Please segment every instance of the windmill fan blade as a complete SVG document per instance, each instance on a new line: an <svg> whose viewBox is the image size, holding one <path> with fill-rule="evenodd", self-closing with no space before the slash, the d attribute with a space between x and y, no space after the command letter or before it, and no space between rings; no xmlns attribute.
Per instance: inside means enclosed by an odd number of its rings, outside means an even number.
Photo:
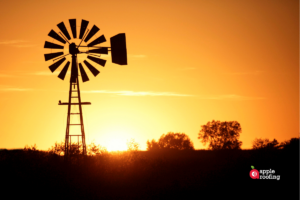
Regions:
<svg viewBox="0 0 300 200"><path fill-rule="evenodd" d="M70 26L72 31L73 37L74 38L78 37L77 36L76 27L76 19L69 19Z"/></svg>
<svg viewBox="0 0 300 200"><path fill-rule="evenodd" d="M92 42L88 44L89 47L99 44L106 41L105 37L103 36L105 35L102 35L96 39Z"/></svg>
<svg viewBox="0 0 300 200"><path fill-rule="evenodd" d="M98 27L94 25L91 30L88 34L84 41L86 42L97 33L100 29Z"/></svg>
<svg viewBox="0 0 300 200"><path fill-rule="evenodd" d="M90 21L83 20L82 19L80 32L79 39L83 39L81 38L83 37L89 22Z"/></svg>
<svg viewBox="0 0 300 200"><path fill-rule="evenodd" d="M127 65L127 57L126 42L125 33L120 33L110 38L111 44L111 52L112 62L121 65Z"/></svg>
<svg viewBox="0 0 300 200"><path fill-rule="evenodd" d="M101 72L99 71L88 62L85 60L84 61L85 65L86 65L94 76L96 76Z"/></svg>
<svg viewBox="0 0 300 200"><path fill-rule="evenodd" d="M99 58L97 58L90 56L87 57L87 58L97 63L98 64L99 64L104 67L106 62L107 61Z"/></svg>
<svg viewBox="0 0 300 200"><path fill-rule="evenodd" d="M70 64L70 61L68 61L58 76L60 79L64 80L66 74Z"/></svg>
<svg viewBox="0 0 300 200"><path fill-rule="evenodd" d="M76 80L78 76L78 73L77 62L72 61L71 76L71 81L72 83L76 83Z"/></svg>
<svg viewBox="0 0 300 200"><path fill-rule="evenodd" d="M50 66L49 65L49 69L53 72L52 73L67 59L65 57L61 59L55 63Z"/></svg>
<svg viewBox="0 0 300 200"><path fill-rule="evenodd" d="M63 33L67 38L69 41L71 39L69 34L63 22L62 22L57 25L58 27Z"/></svg>
<svg viewBox="0 0 300 200"><path fill-rule="evenodd" d="M81 63L79 63L79 67L82 79L83 82L89 81L89 79Z"/></svg>
<svg viewBox="0 0 300 200"><path fill-rule="evenodd" d="M44 54L45 58L45 61L52 59L61 55L63 55L63 52L58 52L56 53Z"/></svg>
<svg viewBox="0 0 300 200"><path fill-rule="evenodd" d="M57 40L58 41L59 41L65 44L66 42L63 38L58 35L55 31L51 30L49 34L47 35Z"/></svg>
<svg viewBox="0 0 300 200"><path fill-rule="evenodd" d="M44 48L57 49L63 49L64 47L60 45L55 44L47 41L45 41L45 43Z"/></svg>
<svg viewBox="0 0 300 200"><path fill-rule="evenodd" d="M90 53L104 54L108 54L108 47L103 47L99 49L94 49L87 51Z"/></svg>

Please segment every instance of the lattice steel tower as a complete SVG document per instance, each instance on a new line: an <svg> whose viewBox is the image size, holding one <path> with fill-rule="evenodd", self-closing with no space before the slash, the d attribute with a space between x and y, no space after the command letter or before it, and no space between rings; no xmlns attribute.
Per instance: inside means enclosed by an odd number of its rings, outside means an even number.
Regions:
<svg viewBox="0 0 300 200"><path fill-rule="evenodd" d="M108 54L109 50L111 53L112 63L123 65L127 65L127 55L125 33L118 34L110 38L111 47L106 47L94 46L107 41L106 40L103 34L89 43L88 42L100 29L94 25L91 29L87 29L89 22L82 19L80 28L79 41L74 41L77 37L77 32L76 19L69 19L70 28L73 36L72 40L63 21L57 25L60 31L58 35L53 29L47 34L56 41L64 44L64 46L46 41L44 47L44 48L51 49L51 53L45 54L45 60L57 61L49 66L49 69L53 72L60 67L62 63L66 62L58 76L60 79L64 80L71 62L71 70L69 92L69 101L64 103L59 100L59 105L68 105L68 111L66 132L65 139L65 160L67 160L73 150L79 150L82 146L82 155L86 155L86 147L85 134L82 111L82 105L91 105L91 102L81 102L80 90L78 77L81 76L82 82L90 81L86 73L84 68L88 68L93 75L96 76L101 72L88 61L92 61L104 67L106 62L106 60L101 59L101 54ZM71 134L70 131L72 126L80 126L80 134ZM86 67L81 63L78 63L78 54L87 54L86 58L83 62ZM71 119L75 116L79 116L79 121L76 123ZM77 137L77 144L72 144L72 137ZM53 49L63 49L63 52L52 52ZM72 56L70 60L68 60L68 55ZM74 111L77 105L78 107L77 111ZM86 49L86 51L82 51L82 49Z"/></svg>

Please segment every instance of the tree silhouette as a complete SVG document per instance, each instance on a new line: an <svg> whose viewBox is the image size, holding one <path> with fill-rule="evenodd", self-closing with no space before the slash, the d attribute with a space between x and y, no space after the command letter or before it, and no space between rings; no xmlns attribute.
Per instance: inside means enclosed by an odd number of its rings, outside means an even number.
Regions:
<svg viewBox="0 0 300 200"><path fill-rule="evenodd" d="M216 150L223 149L241 149L242 142L238 140L241 132L242 130L240 124L236 121L226 121L222 122L213 120L212 122L208 122L206 125L202 125L201 128L202 128L198 134L198 139L200 139L203 144L206 145L207 141L209 144L208 149Z"/></svg>
<svg viewBox="0 0 300 200"><path fill-rule="evenodd" d="M151 142L148 140L147 141L147 150L156 150L160 149L158 142L156 142L153 138Z"/></svg>
<svg viewBox="0 0 300 200"><path fill-rule="evenodd" d="M281 147L276 139L275 139L272 141L271 141L268 139L255 138L253 142L252 143L252 148L255 149L279 149Z"/></svg>
<svg viewBox="0 0 300 200"><path fill-rule="evenodd" d="M299 151L299 141L300 137L296 138L292 138L288 141L285 141L280 144L281 147L286 150Z"/></svg>
<svg viewBox="0 0 300 200"><path fill-rule="evenodd" d="M187 135L183 133L177 133L169 132L167 135L163 134L157 142L154 139L150 142L151 141L147 140L147 150L164 149L169 149L188 150L194 150L194 148L193 143L192 143Z"/></svg>

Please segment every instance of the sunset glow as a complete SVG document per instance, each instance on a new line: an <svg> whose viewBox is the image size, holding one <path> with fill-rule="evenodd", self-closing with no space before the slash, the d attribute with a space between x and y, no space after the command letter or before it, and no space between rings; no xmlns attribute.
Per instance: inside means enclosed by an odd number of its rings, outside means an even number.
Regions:
<svg viewBox="0 0 300 200"><path fill-rule="evenodd" d="M2 31L0 35L1 58L0 73L0 122L0 148L13 149L35 144L42 150L46 150L57 141L64 141L66 132L67 106L59 106L57 101L68 102L70 72L63 81L57 77L63 67L62 65L52 74L49 68L53 61L45 61L44 54L52 51L43 48L45 41L56 42L47 35L52 29L58 31L57 24L63 21L70 33L69 19L77 18L77 30L82 19L90 21L89 28L96 24L100 30L93 39L104 34L107 41L101 46L110 46L110 37L120 33L126 33L128 64L123 66L112 63L110 54L100 56L107 61L105 67L94 65L100 72L95 78L90 71L86 71L90 80L84 83L80 79L81 99L92 104L83 106L83 117L87 145L94 141L112 151L128 149L126 143L132 138L139 144L141 150L146 150L146 140L158 140L161 135L170 132L178 132L187 134L197 150L207 148L197 138L201 126L212 120L229 121L238 121L241 125L242 131L240 137L243 149L251 149L254 138L275 138L280 142L299 136L299 1L246 0L210 1L206 0L168 1L59 1L59 7L54 1L0 1ZM80 63L87 55L83 54L77 58ZM78 38L69 41L79 42ZM66 43L64 53L68 51Z"/></svg>

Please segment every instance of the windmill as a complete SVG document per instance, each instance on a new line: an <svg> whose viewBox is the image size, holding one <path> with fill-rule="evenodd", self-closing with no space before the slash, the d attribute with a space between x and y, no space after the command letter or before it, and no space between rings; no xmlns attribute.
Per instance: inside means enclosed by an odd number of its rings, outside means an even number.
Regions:
<svg viewBox="0 0 300 200"><path fill-rule="evenodd" d="M100 58L102 54L108 54L108 51L111 51L112 64L127 65L127 55L125 33L118 34L110 38L111 47L105 47L95 46L107 41L106 40L103 34L90 42L90 39L93 38L100 29L95 24L91 29L87 29L90 21L82 20L81 23L79 35L77 40L77 32L76 19L69 19L69 23L73 38L72 39L63 21L57 25L59 32L57 33L52 29L48 34L55 42L59 42L59 44L46 41L44 47L44 48L51 49L51 53L45 54L45 61L52 60L54 63L48 66L52 73L62 65L63 67L58 76L61 80L64 80L70 66L70 72L69 101L64 103L59 100L59 105L67 105L68 109L67 122L65 140L65 160L68 160L71 149L74 149L72 142L72 138L77 137L78 142L75 148L79 149L81 144L83 151L82 154L86 155L85 133L84 128L82 110L82 105L91 105L91 102L82 102L81 100L79 84L79 76L81 76L82 82L90 81L85 69L87 68L96 77L100 72L93 64L101 65L103 67L106 65L106 60ZM80 130L81 134L75 135L70 133L70 126L80 126ZM78 55L86 53L87 56L83 63L78 63ZM75 116L79 116L79 123L72 123L71 118ZM74 106L78 106L78 112L72 112ZM60 50L60 52L52 52L53 49L55 51ZM80 145L78 140L81 139L81 143Z"/></svg>

